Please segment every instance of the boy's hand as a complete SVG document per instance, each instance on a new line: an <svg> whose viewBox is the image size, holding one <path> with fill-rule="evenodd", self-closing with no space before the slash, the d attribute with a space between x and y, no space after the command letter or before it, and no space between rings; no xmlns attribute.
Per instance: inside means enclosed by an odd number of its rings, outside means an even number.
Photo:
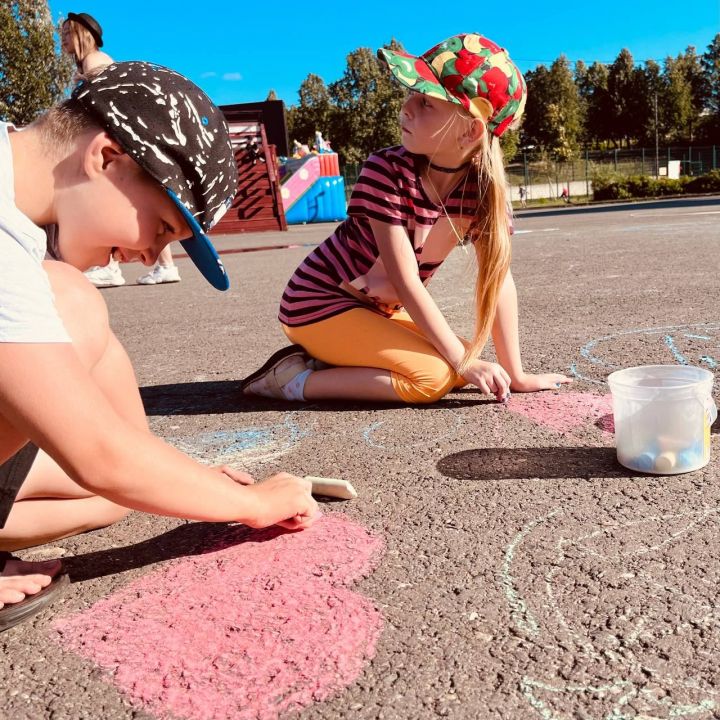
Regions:
<svg viewBox="0 0 720 720"><path fill-rule="evenodd" d="M232 479L233 481L243 485L250 485L255 483L255 479L249 474L226 465L216 467L212 468Z"/></svg>
<svg viewBox="0 0 720 720"><path fill-rule="evenodd" d="M249 485L245 489L252 499L253 508L249 510L248 517L241 521L253 528L262 528L275 524L287 529L296 530L309 527L319 515L318 505L311 494L311 485L310 481L285 473L279 473L260 483Z"/></svg>
<svg viewBox="0 0 720 720"><path fill-rule="evenodd" d="M476 386L485 394L493 394L500 403L509 395L510 387L510 376L499 364L475 359L462 374L462 377L470 383Z"/></svg>
<svg viewBox="0 0 720 720"><path fill-rule="evenodd" d="M557 389L561 385L571 383L572 379L564 375L552 373L542 374L523 373L520 377L512 380L511 385L512 391L519 392L531 392L552 389Z"/></svg>

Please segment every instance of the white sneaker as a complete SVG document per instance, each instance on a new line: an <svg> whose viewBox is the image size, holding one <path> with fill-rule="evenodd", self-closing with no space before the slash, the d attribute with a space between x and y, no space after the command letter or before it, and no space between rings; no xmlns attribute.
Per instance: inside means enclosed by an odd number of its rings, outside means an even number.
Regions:
<svg viewBox="0 0 720 720"><path fill-rule="evenodd" d="M178 269L176 265L167 266L161 265L157 265L148 273L138 278L137 281L140 284L157 284L178 282L181 280Z"/></svg>
<svg viewBox="0 0 720 720"><path fill-rule="evenodd" d="M112 261L107 266L95 266L88 269L84 273L88 280L94 285L99 288L121 286L126 282L119 267L119 263Z"/></svg>

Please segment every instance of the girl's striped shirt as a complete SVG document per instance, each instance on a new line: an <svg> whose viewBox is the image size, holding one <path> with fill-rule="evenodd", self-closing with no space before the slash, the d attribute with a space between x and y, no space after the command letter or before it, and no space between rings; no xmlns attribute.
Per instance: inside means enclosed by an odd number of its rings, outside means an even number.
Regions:
<svg viewBox="0 0 720 720"><path fill-rule="evenodd" d="M381 312L391 313L399 309L395 292L388 280L370 224L371 219L404 227L414 249L420 279L426 285L445 258L437 261L438 254L433 252L433 238L428 242L430 231L438 220L446 214L451 218L468 220L474 216L477 205L478 189L472 170L458 183L441 205L434 203L427 195L420 180L420 171L426 159L398 146L381 150L371 155L364 165L349 202L347 219L339 225L333 234L306 257L288 282L281 300L279 319L284 325L295 326L310 324L358 307L373 307Z"/></svg>

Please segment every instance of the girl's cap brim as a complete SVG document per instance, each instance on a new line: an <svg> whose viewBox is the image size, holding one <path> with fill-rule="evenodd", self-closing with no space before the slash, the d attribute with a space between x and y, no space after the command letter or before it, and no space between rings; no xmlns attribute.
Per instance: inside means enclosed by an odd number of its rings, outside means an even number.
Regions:
<svg viewBox="0 0 720 720"><path fill-rule="evenodd" d="M461 101L456 97L448 93L431 66L423 58L382 48L377 51L378 58L385 63L395 79L409 89L447 101L457 104L462 105Z"/></svg>

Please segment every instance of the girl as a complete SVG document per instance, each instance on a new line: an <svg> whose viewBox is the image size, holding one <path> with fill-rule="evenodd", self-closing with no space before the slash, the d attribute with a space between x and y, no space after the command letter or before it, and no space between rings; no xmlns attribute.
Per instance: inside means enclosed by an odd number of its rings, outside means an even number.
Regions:
<svg viewBox="0 0 720 720"><path fill-rule="evenodd" d="M68 19L62 24L61 37L63 51L72 56L75 62L77 69L74 82L78 81L82 75L86 75L91 71L111 64L113 60L110 56L99 50L103 45L102 28L93 17L86 13L68 13Z"/></svg>
<svg viewBox="0 0 720 720"><path fill-rule="evenodd" d="M83 77L112 63L113 59L107 54L98 49L103 46L102 28L99 23L90 15L86 13L68 13L68 17L62 25L61 34L62 50L72 57L76 66L76 72L73 78L73 84L78 83ZM98 287L111 287L122 286L126 282L118 262L110 257L106 265L89 267L85 272L87 279Z"/></svg>
<svg viewBox="0 0 720 720"><path fill-rule="evenodd" d="M462 34L446 40L419 57L383 49L377 53L399 82L411 90L399 116L403 146L384 149L370 156L353 191L346 221L298 267L283 293L279 317L287 337L296 344L273 355L262 368L243 381L243 393L293 400L346 399L430 404L451 390L469 383L503 401L512 390L524 392L553 388L571 380L560 374L529 374L523 370L519 347L516 289L510 271L510 228L503 160L498 138L522 114L527 92L522 76L505 51L479 34ZM475 335L469 343L454 334L425 286L457 244L473 244L479 267L475 297L477 317ZM481 361L479 355L491 333L499 362Z"/></svg>

